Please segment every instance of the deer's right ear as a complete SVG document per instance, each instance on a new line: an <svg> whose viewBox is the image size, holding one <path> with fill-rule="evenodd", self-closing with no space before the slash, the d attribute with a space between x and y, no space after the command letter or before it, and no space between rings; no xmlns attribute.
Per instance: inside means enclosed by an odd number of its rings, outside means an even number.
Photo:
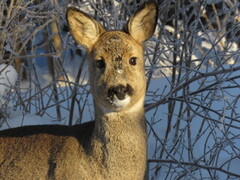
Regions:
<svg viewBox="0 0 240 180"><path fill-rule="evenodd" d="M66 15L69 28L72 35L77 42L78 43L84 46L89 50L97 40L100 35L104 32L105 32L104 28L96 21L88 15L77 8L72 6L73 7L68 7L67 13Z"/></svg>

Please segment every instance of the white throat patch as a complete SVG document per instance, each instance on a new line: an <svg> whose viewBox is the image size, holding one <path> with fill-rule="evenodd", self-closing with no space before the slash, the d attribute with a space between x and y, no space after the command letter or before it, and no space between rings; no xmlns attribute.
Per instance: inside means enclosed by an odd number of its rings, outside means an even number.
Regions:
<svg viewBox="0 0 240 180"><path fill-rule="evenodd" d="M121 109L125 107L130 103L131 99L131 97L127 95L123 100L119 100L116 96L115 94L112 101L113 102L111 102L114 107L118 109Z"/></svg>
<svg viewBox="0 0 240 180"><path fill-rule="evenodd" d="M118 98L114 98L113 103L112 101L112 105L114 105L117 110L118 108L121 112L121 108L122 109L128 105L131 101L131 97L129 96L125 96L127 97L123 100L119 100ZM125 112L129 112L133 113L136 112L143 107L144 101L144 95L143 98L140 99L136 104L129 108L124 110ZM100 106L100 108L104 114L109 113L117 112L118 111L114 111L106 107L102 106Z"/></svg>

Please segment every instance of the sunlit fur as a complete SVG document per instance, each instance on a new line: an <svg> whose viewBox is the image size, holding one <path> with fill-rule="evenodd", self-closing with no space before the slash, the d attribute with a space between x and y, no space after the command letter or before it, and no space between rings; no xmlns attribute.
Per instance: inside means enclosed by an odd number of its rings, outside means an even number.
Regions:
<svg viewBox="0 0 240 180"><path fill-rule="evenodd" d="M13 129L0 132L0 180L42 180L46 179L55 180L143 180L146 171L147 149L147 142L146 125L144 113L144 101L146 86L143 51L143 42L151 36L155 28L157 16L157 4L151 1L144 4L129 21L125 31L107 31L95 20L75 7L69 7L67 13L67 20L72 35L78 43L86 47L89 64L90 79L91 91L93 95L95 108L95 121L75 126L32 126ZM129 61L133 56L136 62L132 63Z"/></svg>

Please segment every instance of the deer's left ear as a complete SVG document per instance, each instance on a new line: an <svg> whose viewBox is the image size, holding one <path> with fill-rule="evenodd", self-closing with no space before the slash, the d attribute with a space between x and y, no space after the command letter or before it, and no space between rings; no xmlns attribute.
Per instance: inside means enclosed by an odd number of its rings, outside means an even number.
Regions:
<svg viewBox="0 0 240 180"><path fill-rule="evenodd" d="M149 1L145 3L144 3L133 16L129 21L127 25L127 30L130 35L137 41L140 42L140 43L145 41L151 37L155 30L156 24L157 24L158 12L158 6L156 2L154 1Z"/></svg>

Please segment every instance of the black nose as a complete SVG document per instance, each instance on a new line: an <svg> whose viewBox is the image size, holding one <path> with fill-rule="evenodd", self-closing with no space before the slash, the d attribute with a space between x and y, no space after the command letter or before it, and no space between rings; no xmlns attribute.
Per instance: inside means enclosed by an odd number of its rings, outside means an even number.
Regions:
<svg viewBox="0 0 240 180"><path fill-rule="evenodd" d="M113 98L115 94L119 100L121 100L125 99L125 97L128 93L128 95L132 95L132 91L133 91L131 86L129 85L126 86L120 85L116 86L113 86L108 89L108 94L109 98L113 99Z"/></svg>

